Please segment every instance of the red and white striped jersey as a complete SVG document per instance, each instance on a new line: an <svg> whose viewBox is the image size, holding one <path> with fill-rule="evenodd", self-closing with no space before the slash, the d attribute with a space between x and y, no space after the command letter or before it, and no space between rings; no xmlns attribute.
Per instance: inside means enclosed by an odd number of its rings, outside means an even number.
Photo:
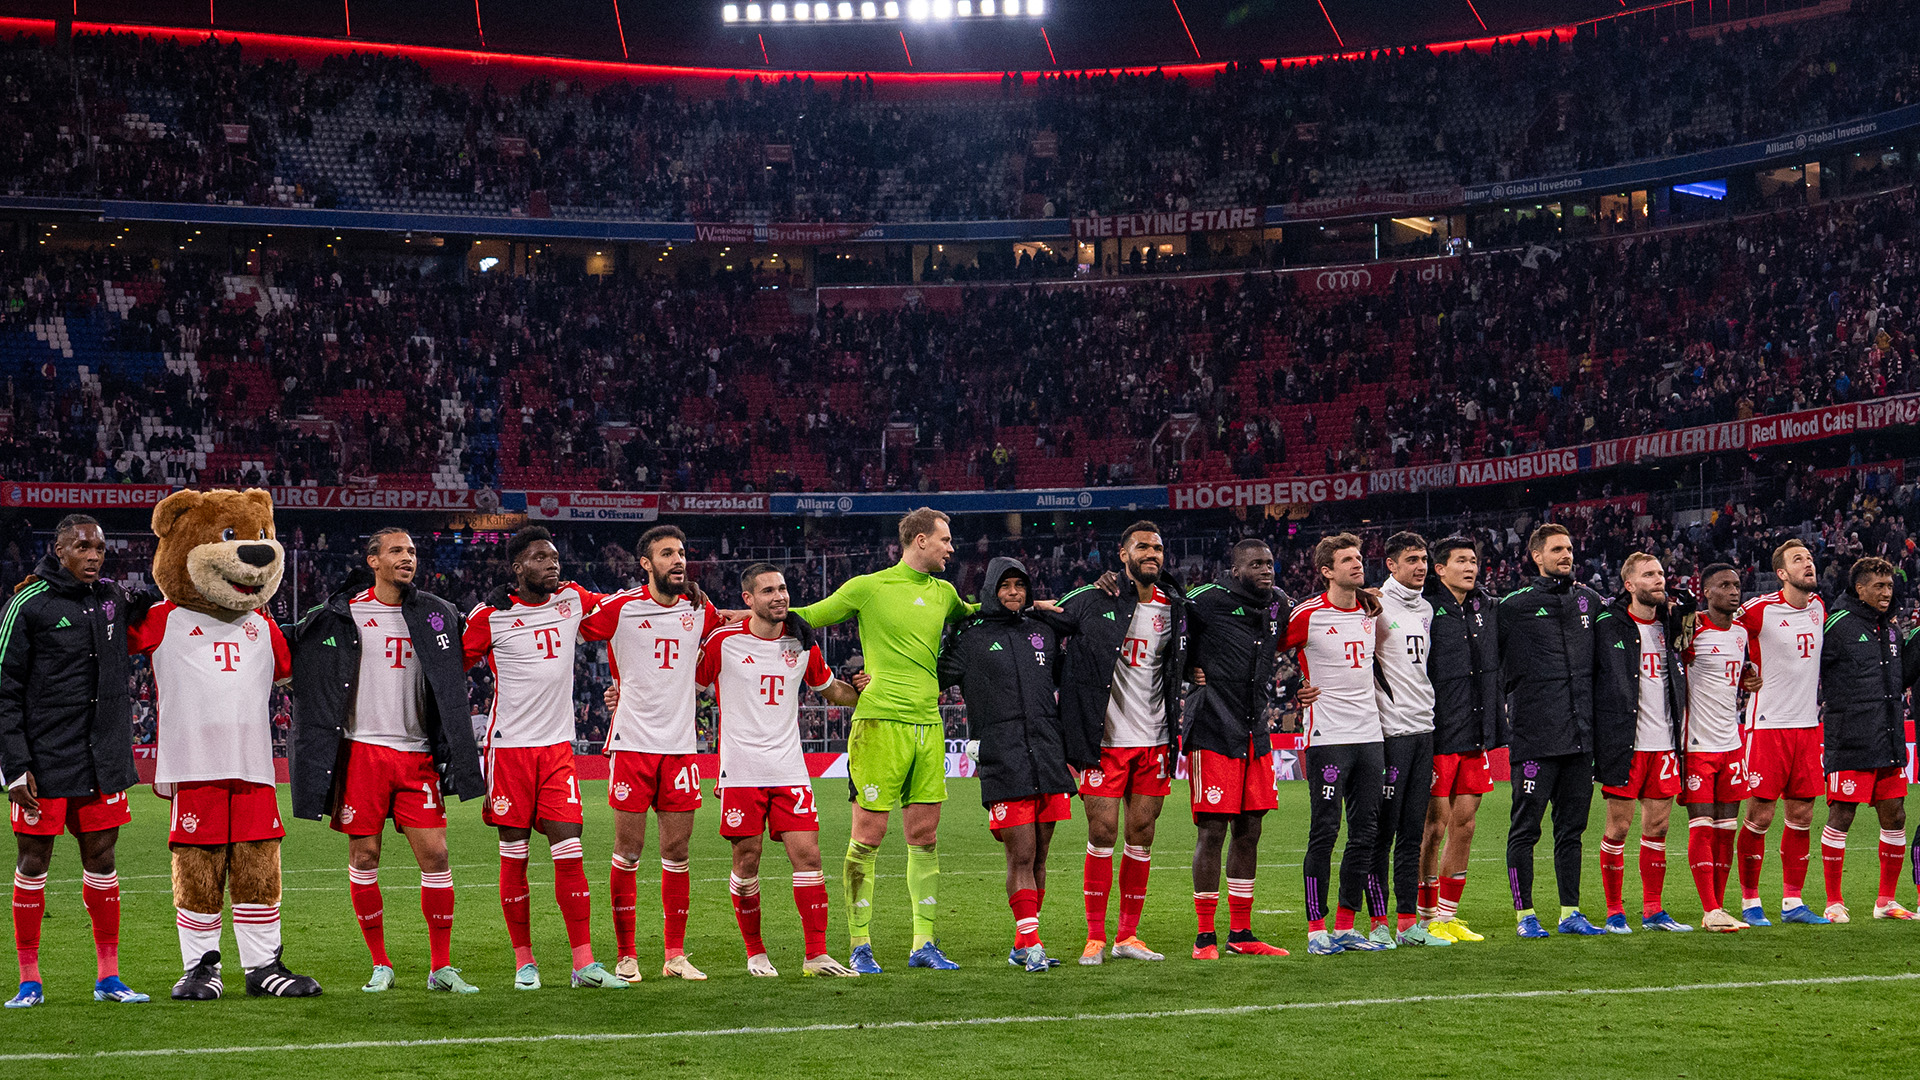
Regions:
<svg viewBox="0 0 1920 1080"><path fill-rule="evenodd" d="M1816 594L1805 607L1793 608L1778 591L1751 599L1741 608L1736 620L1748 633L1750 657L1760 668L1763 685L1748 701L1748 722L1751 727L1778 729L1815 727L1819 724L1819 684L1826 605Z"/></svg>
<svg viewBox="0 0 1920 1080"><path fill-rule="evenodd" d="M712 602L699 609L683 596L664 606L644 586L603 596L581 628L584 641L609 641L609 663L621 695L609 729L608 751L634 750L660 754L690 754L698 750L695 720L696 669L702 640L724 624Z"/></svg>
<svg viewBox="0 0 1920 1080"><path fill-rule="evenodd" d="M1150 600L1136 605L1114 669L1102 746L1114 747L1142 747L1163 745L1166 741L1166 688L1162 654L1173 631L1171 598L1155 587Z"/></svg>
<svg viewBox="0 0 1920 1080"><path fill-rule="evenodd" d="M768 639L753 634L748 621L717 629L702 645L696 678L701 686L712 687L719 714L719 788L804 786L810 782L801 748L798 723L801 684L819 691L831 684L834 678L817 645L807 650L791 635Z"/></svg>
<svg viewBox="0 0 1920 1080"><path fill-rule="evenodd" d="M1716 628L1702 612L1684 658L1687 664L1688 690L1685 735L1685 750L1710 753L1733 751L1741 748L1739 705L1740 684L1749 649L1747 628L1735 619L1727 629Z"/></svg>
<svg viewBox="0 0 1920 1080"><path fill-rule="evenodd" d="M150 655L155 681L157 728L156 793L169 797L176 783L233 779L265 784L275 783L270 698L273 683L291 678L291 653L275 621L261 612L249 612L231 621L164 602L154 606L128 637L129 653Z"/></svg>
<svg viewBox="0 0 1920 1080"><path fill-rule="evenodd" d="M494 693L486 739L487 748L540 747L572 742L575 732L573 697L575 651L582 621L601 597L572 582L566 582L541 605L525 605L509 591L492 599L498 603L480 603L468 617L464 643L465 662L468 668L485 659L494 675Z"/></svg>
<svg viewBox="0 0 1920 1080"><path fill-rule="evenodd" d="M427 752L431 748L421 717L425 685L420 664L413 651L411 634L400 606L382 603L370 588L349 601L349 609L360 636L360 656L355 696L347 716L347 737L353 741L383 746L406 752Z"/></svg>
<svg viewBox="0 0 1920 1080"><path fill-rule="evenodd" d="M1305 745L1353 744L1385 741L1376 695L1374 665L1376 620L1361 607L1339 608L1324 593L1296 607L1289 621L1285 650L1296 650L1304 681L1320 689L1320 697L1307 709L1303 724Z"/></svg>

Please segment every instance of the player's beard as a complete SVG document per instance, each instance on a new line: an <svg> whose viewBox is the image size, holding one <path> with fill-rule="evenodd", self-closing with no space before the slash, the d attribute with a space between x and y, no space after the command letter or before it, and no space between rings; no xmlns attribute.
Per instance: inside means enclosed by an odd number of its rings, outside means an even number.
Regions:
<svg viewBox="0 0 1920 1080"><path fill-rule="evenodd" d="M530 598L536 598L540 603L557 591L557 586L550 589L544 579L524 580L518 581L518 592Z"/></svg>
<svg viewBox="0 0 1920 1080"><path fill-rule="evenodd" d="M1123 567L1131 580L1138 584L1145 585L1151 585L1157 582L1159 575L1159 570L1150 576L1140 570L1140 563L1128 559L1122 555ZM1165 564L1160 564L1162 570Z"/></svg>
<svg viewBox="0 0 1920 1080"><path fill-rule="evenodd" d="M650 575L649 584L649 591L659 597L676 599L689 593L689 579L683 576L677 584L666 578L654 577Z"/></svg>

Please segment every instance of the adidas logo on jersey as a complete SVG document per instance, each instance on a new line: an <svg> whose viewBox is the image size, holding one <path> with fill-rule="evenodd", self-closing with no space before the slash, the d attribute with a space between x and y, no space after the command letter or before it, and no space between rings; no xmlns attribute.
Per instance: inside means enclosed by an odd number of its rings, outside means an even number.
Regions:
<svg viewBox="0 0 1920 1080"><path fill-rule="evenodd" d="M525 625L523 620L516 618L509 628L521 628Z"/></svg>
<svg viewBox="0 0 1920 1080"><path fill-rule="evenodd" d="M1866 642L1870 641L1870 636L1864 633L1860 635L1859 640L1861 642ZM64 626L64 619L63 624Z"/></svg>
<svg viewBox="0 0 1920 1080"><path fill-rule="evenodd" d="M371 617L362 626L372 628L378 626L377 619Z"/></svg>
<svg viewBox="0 0 1920 1080"><path fill-rule="evenodd" d="M1232 613L1232 615L1238 616L1246 614L1243 607L1236 607Z"/></svg>
<svg viewBox="0 0 1920 1080"><path fill-rule="evenodd" d="M651 625L650 620L644 620L636 627L639 629L651 629Z"/></svg>
<svg viewBox="0 0 1920 1080"><path fill-rule="evenodd" d="M1333 626L1329 626L1329 627L1325 634L1332 635L1337 635L1339 631L1337 627Z"/></svg>
<svg viewBox="0 0 1920 1080"><path fill-rule="evenodd" d="M1535 613L1536 617L1547 616L1549 615L1548 610L1541 606Z"/></svg>
<svg viewBox="0 0 1920 1080"><path fill-rule="evenodd" d="M924 598L916 597L913 602L913 606L919 606L924 607L926 606Z"/></svg>
<svg viewBox="0 0 1920 1080"><path fill-rule="evenodd" d="M72 625L70 619L63 616L53 629L65 628Z"/></svg>
<svg viewBox="0 0 1920 1080"><path fill-rule="evenodd" d="M755 663L754 658L750 655L743 657L743 664L751 665Z"/></svg>
<svg viewBox="0 0 1920 1080"><path fill-rule="evenodd" d="M1616 641L1613 646L1615 648L1624 650L1625 648L1624 642Z"/></svg>
<svg viewBox="0 0 1920 1080"><path fill-rule="evenodd" d="M1786 628L1790 627L1790 622L1786 619L1783 618L1778 625L1781 628Z"/></svg>
<svg viewBox="0 0 1920 1080"><path fill-rule="evenodd" d="M203 636L203 629L196 627L190 632L189 636Z"/></svg>
<svg viewBox="0 0 1920 1080"><path fill-rule="evenodd" d="M336 642L334 637L331 636L326 639L324 639L323 644L330 647L337 647Z"/></svg>
<svg viewBox="0 0 1920 1080"><path fill-rule="evenodd" d="M1004 651L1001 644L998 642L994 642L990 647L988 651L992 652L995 651Z"/></svg>
<svg viewBox="0 0 1920 1080"><path fill-rule="evenodd" d="M1115 618L1114 613L1110 611L1103 613L1103 617L1112 622Z"/></svg>

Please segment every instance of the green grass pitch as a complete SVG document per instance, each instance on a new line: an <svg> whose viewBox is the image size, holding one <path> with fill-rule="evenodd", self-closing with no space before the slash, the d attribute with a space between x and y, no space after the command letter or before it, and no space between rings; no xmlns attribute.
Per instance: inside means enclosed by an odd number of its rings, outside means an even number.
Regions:
<svg viewBox="0 0 1920 1080"><path fill-rule="evenodd" d="M800 932L783 855L770 847L763 861L764 927L779 980L749 978L726 892L727 855L711 790L694 837L690 955L712 978L702 985L659 979L658 875L643 862L639 922L645 982L621 992L566 989L567 949L540 840L532 862L535 946L549 988L517 994L497 897L495 837L472 802L453 807L451 841L458 898L454 960L483 993L458 999L424 991L426 946L410 852L390 836L383 876L389 941L401 982L382 997L358 992L369 966L347 897L344 840L318 823L290 822L283 907L289 962L327 987L316 1001L248 1000L230 963L224 1001L187 1005L165 1000L179 963L168 885L163 804L141 791L119 849L124 900L123 975L155 1002L121 1007L91 1002L92 950L72 842L61 840L50 877L43 957L48 1004L0 1015L0 1065L12 1076L813 1076L1048 1075L1052 1077L1496 1076L1891 1076L1910 1061L1912 1015L1920 1000L1920 926L1870 920L1876 865L1872 824L1858 822L1848 872L1853 925L1525 942L1515 939L1502 868L1508 790L1502 785L1485 803L1462 915L1489 937L1483 944L1320 958L1306 956L1299 867L1305 840L1305 786L1286 783L1264 841L1255 930L1295 952L1290 958L1190 961L1192 828L1178 783L1161 822L1142 937L1170 959L1076 967L1084 929L1079 884L1085 820L1063 823L1053 845L1042 934L1068 965L1034 976L1006 965L1012 933L998 845L989 837L974 782L958 781L942 825L941 940L963 971L908 971L909 915L898 826L883 852L873 932L885 975L851 980L800 979ZM587 784L587 847L599 957L614 960L605 886L612 828L603 784ZM848 810L835 779L818 783L833 912L829 947L847 957L837 861L848 834ZM1667 905L1684 922L1699 917L1677 827L1669 855ZM1602 806L1597 798L1588 840L1585 911L1603 913L1596 859ZM1778 863L1772 840L1762 894L1778 909ZM1538 897L1553 898L1547 841L1539 851ZM1629 858L1629 911L1637 914L1638 872ZM1807 897L1821 895L1817 848Z"/></svg>

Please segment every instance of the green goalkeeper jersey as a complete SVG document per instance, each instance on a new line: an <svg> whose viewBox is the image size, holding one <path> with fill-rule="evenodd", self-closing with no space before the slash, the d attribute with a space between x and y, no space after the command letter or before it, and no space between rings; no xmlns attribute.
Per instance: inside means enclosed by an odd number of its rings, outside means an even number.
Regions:
<svg viewBox="0 0 1920 1080"><path fill-rule="evenodd" d="M888 719L918 724L939 724L937 661L945 625L975 612L978 606L963 602L952 583L914 570L902 562L886 570L851 578L825 599L793 610L814 627L831 626L857 615L860 646L871 683L861 694L853 718Z"/></svg>

